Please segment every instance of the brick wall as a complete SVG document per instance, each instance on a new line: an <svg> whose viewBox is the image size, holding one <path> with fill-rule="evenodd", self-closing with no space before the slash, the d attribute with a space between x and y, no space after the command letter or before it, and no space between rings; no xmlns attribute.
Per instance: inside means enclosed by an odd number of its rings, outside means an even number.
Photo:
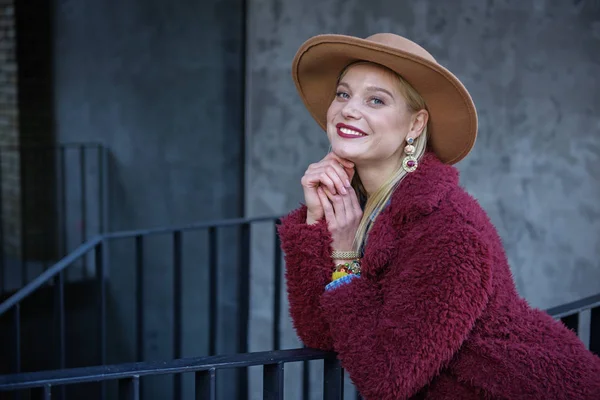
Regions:
<svg viewBox="0 0 600 400"><path fill-rule="evenodd" d="M57 260L56 212L56 182L53 124L51 0L0 0L0 186L2 221L0 242L6 255L38 261Z"/></svg>
<svg viewBox="0 0 600 400"><path fill-rule="evenodd" d="M0 204L2 237L0 245L4 244L4 252L13 255L19 255L21 233L20 212L21 199L20 174L20 157L14 146L19 145L19 126L17 74L16 49L16 24L14 0L0 0L0 152L0 190L1 200Z"/></svg>

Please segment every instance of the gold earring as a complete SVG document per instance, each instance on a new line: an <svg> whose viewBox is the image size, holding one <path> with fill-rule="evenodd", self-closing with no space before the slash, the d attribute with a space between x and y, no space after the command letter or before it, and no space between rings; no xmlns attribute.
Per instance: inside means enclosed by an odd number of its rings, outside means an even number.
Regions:
<svg viewBox="0 0 600 400"><path fill-rule="evenodd" d="M404 149L405 157L402 164L404 170L409 173L413 172L417 169L418 165L418 159L414 156L416 149L414 145L414 138L408 136L407 140L407 144Z"/></svg>

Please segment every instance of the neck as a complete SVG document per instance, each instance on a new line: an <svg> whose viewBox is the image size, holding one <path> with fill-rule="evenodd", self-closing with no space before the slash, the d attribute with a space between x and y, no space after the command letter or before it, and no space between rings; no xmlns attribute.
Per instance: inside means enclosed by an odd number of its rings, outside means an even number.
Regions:
<svg viewBox="0 0 600 400"><path fill-rule="evenodd" d="M370 196L383 186L389 179L400 167L402 161L399 157L392 162L381 163L375 164L364 164L356 166L356 171L359 176L363 186L367 193L367 196Z"/></svg>

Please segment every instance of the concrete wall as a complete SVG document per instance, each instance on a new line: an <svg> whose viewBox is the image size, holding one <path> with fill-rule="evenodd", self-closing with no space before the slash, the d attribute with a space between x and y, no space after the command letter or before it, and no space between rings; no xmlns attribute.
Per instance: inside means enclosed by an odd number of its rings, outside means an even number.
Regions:
<svg viewBox="0 0 600 400"><path fill-rule="evenodd" d="M328 145L325 135L305 110L293 86L290 70L292 58L303 41L318 33L341 33L364 37L377 32L392 32L406 36L421 44L463 81L473 96L480 118L479 137L473 152L459 166L463 184L478 200L491 217L503 239L519 291L534 306L545 308L600 292L600 30L600 4L592 1L561 2L522 0L490 1L465 0L448 2L375 0L367 3L355 0L306 1L252 0L250 8L247 141L247 192L246 211L249 216L285 213L302 201L300 179L308 164L323 158ZM257 292L272 278L270 270L260 267L270 260L271 247L263 243L256 243L253 261L255 270L253 286ZM266 301L254 307L254 313L265 325L270 317L263 312ZM257 348L267 345L257 322L253 342ZM296 346L286 313L286 345Z"/></svg>
<svg viewBox="0 0 600 400"><path fill-rule="evenodd" d="M122 230L179 224L240 216L242 209L242 154L243 73L241 61L242 48L242 10L237 0L168 2L157 0L139 0L129 1L64 0L54 2L56 134L60 142L101 141L108 148L108 230ZM158 236L148 240L144 246L145 316L145 360L172 359L173 271L172 236ZM132 360L134 356L134 240L121 240L110 244L111 270L109 312L110 329L109 362ZM183 317L184 323L183 356L206 354L207 316L205 234L183 234ZM220 353L231 353L235 333L234 282L235 251L231 232L220 236L220 248L227 251L220 264L222 305ZM170 378L148 380L147 392L161 398L170 398ZM79 221L76 215L69 219L71 233L78 237ZM78 182L74 171L67 181Z"/></svg>

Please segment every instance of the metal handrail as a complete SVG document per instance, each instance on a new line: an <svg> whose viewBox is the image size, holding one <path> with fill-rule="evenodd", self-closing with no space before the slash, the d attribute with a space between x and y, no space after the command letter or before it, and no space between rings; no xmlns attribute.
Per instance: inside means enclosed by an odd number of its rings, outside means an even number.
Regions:
<svg viewBox="0 0 600 400"><path fill-rule="evenodd" d="M314 360L335 359L336 353L307 348L237 354L185 358L165 361L151 361L99 366L85 367L4 375L0 375L0 391L10 391L34 388L48 385L50 386L124 379L128 378L152 375L174 374L205 371L213 369L237 368Z"/></svg>
<svg viewBox="0 0 600 400"><path fill-rule="evenodd" d="M104 234L102 238L109 239L114 239L129 238L142 235L146 236L177 232L182 232L194 230L207 229L211 227L227 227L248 224L258 222L265 222L277 220L281 216L260 216L262 217L243 218L239 218L220 220L206 221L167 227L159 227L136 230L122 231L117 231Z"/></svg>
<svg viewBox="0 0 600 400"><path fill-rule="evenodd" d="M546 310L547 313L555 318L563 318L571 315L580 313L580 312L594 308L600 307L600 293L585 298L561 305L551 308Z"/></svg>
<svg viewBox="0 0 600 400"><path fill-rule="evenodd" d="M236 271L238 278L237 295L242 299L249 299L249 266L252 223L261 222L279 223L280 216L262 216L262 217L207 221L175 226L103 233L90 238L0 305L0 316L12 309L14 313L15 328L14 333L16 339L13 374L0 376L0 390L43 389L48 400L53 386L58 386L58 391L64 385L96 381L118 380L119 388L142 387L139 377L145 375L174 374L173 398L180 398L182 391L182 372L196 372L196 389L203 393L213 393L215 370L223 368L236 368L238 390L242 393L247 393L247 366L264 365L266 387L281 393L281 380L284 362L303 361L302 380L302 393L310 393L310 379L309 360L325 360L330 375L335 377L339 373L334 354L311 349L280 350L281 310L280 298L282 291L282 279L274 279L273 310L273 352L249 353L247 340L249 313L248 301L242 300L237 318L238 336L235 355L228 356L216 355L217 343L217 290L217 229L221 227L239 227L239 253ZM164 362L144 361L144 321L143 306L144 237L162 234L172 235L173 295L173 360ZM107 267L106 244L114 239L134 239L136 304L135 309L135 363L106 365L107 342L105 293L106 289L105 272ZM65 348L64 271L91 252L95 255L94 263L96 267L95 284L98 297L98 359L95 366L71 369L65 369ZM182 258L182 233L194 230L207 230L208 248L209 330L207 357L182 358L182 316L181 312ZM54 278L55 301L58 305L56 314L58 323L56 329L61 339L57 345L59 363L56 370L21 373L20 365L20 306L22 301ZM600 294L599 294L545 310L553 317L561 320L568 327L577 332L580 312L591 309L590 349L597 352L599 348ZM282 251L279 236L275 232L273 247L273 277L282 277ZM100 383L100 398L106 397L105 385ZM327 399L340 399L332 395ZM138 399L134 396L126 399Z"/></svg>
<svg viewBox="0 0 600 400"><path fill-rule="evenodd" d="M34 149L44 148L53 149L57 148L57 144L30 143L32 144L4 144L0 145L0 149L2 150L6 149L10 150L23 149L23 148L28 149L36 148ZM79 147L84 146L90 148L104 147L103 142L93 141L91 142L68 142L60 143L60 147L66 148Z"/></svg>
<svg viewBox="0 0 600 400"><path fill-rule="evenodd" d="M211 227L222 227L233 226L258 222L264 222L277 220L280 216L260 216L262 217L243 218L220 220L206 221L174 226L150 228L135 230L123 231L119 231L97 235L89 239L26 285L0 304L0 317L14 306L30 295L39 288L48 282L62 271L69 267L78 259L86 254L103 241L124 238L129 238L143 235L145 236L202 229L207 229Z"/></svg>
<svg viewBox="0 0 600 400"><path fill-rule="evenodd" d="M72 265L74 261L75 261L86 254L103 240L103 236L99 235L91 239L80 245L73 251L42 273L37 277L6 300L0 304L0 316L19 303L34 292L39 288L44 285L61 272Z"/></svg>

